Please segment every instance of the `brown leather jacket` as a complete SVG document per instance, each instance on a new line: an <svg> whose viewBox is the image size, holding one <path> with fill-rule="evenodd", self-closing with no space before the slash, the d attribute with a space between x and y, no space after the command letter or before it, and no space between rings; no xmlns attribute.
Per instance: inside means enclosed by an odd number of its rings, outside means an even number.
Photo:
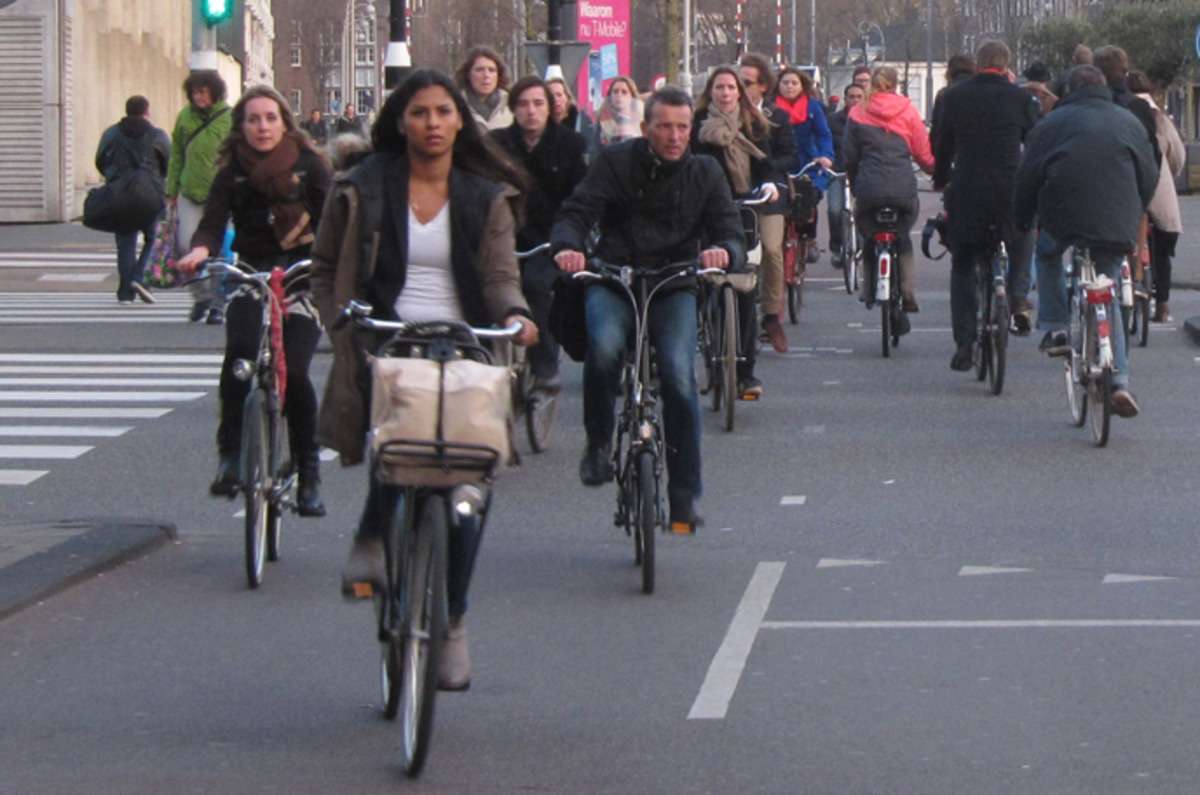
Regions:
<svg viewBox="0 0 1200 795"><path fill-rule="evenodd" d="M456 170L452 173L450 199L453 241L452 265L457 277L468 274L467 280L459 279L459 295L465 319L474 325L498 324L512 314L530 315L522 290L515 252L515 223L509 201L516 191ZM313 263L312 289L321 315L330 326L348 301L355 298L370 301L375 292L381 233L378 229L365 232L362 227L378 208L369 208L371 187L363 181L372 174L381 175L382 184L407 207L407 168L402 158L376 154L342 177L326 204L312 254ZM329 331L334 351L334 363L320 408L318 442L339 452L343 466L363 462L369 414L370 379L366 353L352 327ZM376 307L378 317L391 317L392 306ZM485 218L482 224L471 229L470 218ZM404 268L405 262L387 264L388 269ZM466 237L477 240L474 246L461 245ZM472 294L464 295L463 284L467 283Z"/></svg>

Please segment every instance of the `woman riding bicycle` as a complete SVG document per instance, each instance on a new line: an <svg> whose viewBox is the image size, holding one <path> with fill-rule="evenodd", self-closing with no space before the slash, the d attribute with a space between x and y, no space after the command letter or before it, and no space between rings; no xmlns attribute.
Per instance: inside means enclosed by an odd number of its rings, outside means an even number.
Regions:
<svg viewBox="0 0 1200 795"><path fill-rule="evenodd" d="M788 169L794 165L794 152L790 128L785 125L776 126L752 102L737 70L727 65L713 71L699 100L692 128L692 148L695 153L711 155L722 165L734 198L744 197L760 187L773 203L779 199L780 192L776 184L785 182ZM778 314L782 309L782 254L783 218L778 207L768 203L759 214L764 251L762 281L764 324L777 347L786 350L787 343L780 326L781 344L775 342L776 337L769 325L772 318L778 327ZM738 293L741 351L737 367L739 394L753 398L761 397L763 384L754 374L757 333L755 298L752 293ZM778 258L765 254L776 240L779 246Z"/></svg>
<svg viewBox="0 0 1200 795"><path fill-rule="evenodd" d="M332 317L354 298L370 303L379 319L417 321L462 321L475 326L521 322L517 344L536 344L538 334L524 297L515 255L515 222L510 206L525 178L472 120L467 102L448 77L431 69L414 71L386 101L371 131L374 151L341 177L327 208L314 252L314 293L321 311ZM368 430L370 381L363 347L351 327L333 333L334 363L321 409L320 437L340 454L343 465L362 463ZM470 576L480 541L479 532L458 527L450 536L448 570L450 629L442 654L442 687L461 690L469 685L470 665L463 619ZM380 586L385 581L383 535L396 506L399 487L378 484L372 476L364 510L342 578L343 593L352 593L357 582Z"/></svg>
<svg viewBox="0 0 1200 795"><path fill-rule="evenodd" d="M240 259L260 272L307 258L332 177L331 166L297 127L286 100L272 88L259 85L246 90L232 111L232 129L219 154L219 166L189 253L178 261L181 271L191 272L221 249L226 227L231 215L236 235L235 249ZM324 516L325 509L319 495L319 463L316 433L317 396L307 372L321 334L319 320L302 301L291 306L282 325L287 368L286 409L292 460L299 474L298 509L301 516ZM227 312L225 352L220 381L221 416L217 434L219 469L209 491L215 495L232 496L238 487L243 403L251 385L233 376L233 364L240 359L256 359L261 325L261 303L253 295L241 295L231 302Z"/></svg>
<svg viewBox="0 0 1200 795"><path fill-rule="evenodd" d="M912 168L913 159L926 173L932 173L934 165L929 136L923 121L908 98L897 93L898 75L893 67L878 67L873 72L869 99L850 111L844 143L843 155L856 200L856 221L865 243L864 249L865 261L874 262L874 235L879 229L875 211L882 207L893 207L899 212L894 231L898 239L902 305L903 313L919 311L915 296L915 278L912 251L911 231L919 212L916 178ZM904 328L907 319L900 321L899 328Z"/></svg>
<svg viewBox="0 0 1200 795"><path fill-rule="evenodd" d="M777 91L774 101L775 106L786 114L794 138L798 161L801 166L815 161L824 169L831 169L836 151L829 123L822 105L813 95L813 80L808 74L794 67L785 67L780 73L777 82ZM809 175L818 192L818 199L829 188L830 180L827 171L818 171ZM809 225L799 231L803 238L815 241L817 232L817 217L815 213ZM815 262L819 250L814 242L809 252L809 262Z"/></svg>

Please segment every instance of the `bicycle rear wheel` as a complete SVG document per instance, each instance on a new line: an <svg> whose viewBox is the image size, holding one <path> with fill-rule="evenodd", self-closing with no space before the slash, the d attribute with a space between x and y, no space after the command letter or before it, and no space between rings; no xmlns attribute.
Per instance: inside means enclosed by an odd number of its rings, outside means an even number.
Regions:
<svg viewBox="0 0 1200 795"><path fill-rule="evenodd" d="M1112 409L1110 397L1112 390L1112 370L1106 367L1097 375L1094 371L1089 378L1087 388L1088 400L1090 404L1089 416L1091 432L1096 446L1103 447L1107 445L1110 430ZM1094 312L1089 311L1088 316L1089 329L1086 362L1094 370L1099 368L1099 337L1097 331L1097 320Z"/></svg>
<svg viewBox="0 0 1200 795"><path fill-rule="evenodd" d="M737 388L738 324L735 292L731 287L725 286L720 289L722 328L721 338L722 366L724 396L724 428L728 433L734 429L735 408L738 399Z"/></svg>
<svg viewBox="0 0 1200 795"><path fill-rule="evenodd" d="M844 284L848 295L853 295L857 287L856 231L854 227L852 215L847 212L841 212L842 240L842 256Z"/></svg>
<svg viewBox="0 0 1200 795"><path fill-rule="evenodd" d="M399 573L401 564L408 556L404 546L410 538L409 529L412 523L410 491L405 490L393 510L392 523L385 536L385 563L387 575L386 591L374 593L373 603L375 608L380 642L380 681L384 718L393 721L399 712L403 667L403 628L404 618L401 614L405 601L399 593L401 578Z"/></svg>
<svg viewBox="0 0 1200 795"><path fill-rule="evenodd" d="M290 469L282 469L280 463L280 416L272 410L269 414L270 422L269 471L273 473L273 492L280 482L285 482L293 476L297 462L293 461ZM278 562L281 546L281 536L284 508L281 503L272 498L267 505L267 561ZM286 495L281 494L279 500L285 499Z"/></svg>
<svg viewBox="0 0 1200 795"><path fill-rule="evenodd" d="M261 584L266 552L268 525L267 479L271 470L269 456L270 435L267 400L265 390L255 387L244 401L241 458L243 471L242 490L244 497L244 532L245 568L249 587L254 590Z"/></svg>
<svg viewBox="0 0 1200 795"><path fill-rule="evenodd" d="M412 525L412 540L406 547L409 551L401 584L407 595L407 613L402 640L402 680L400 704L402 761L407 775L412 778L419 776L427 755L433 727L435 697L437 692L441 651L446 632L447 525L446 506L442 497L429 494L420 510L418 521Z"/></svg>
<svg viewBox="0 0 1200 795"><path fill-rule="evenodd" d="M655 529L657 522L657 480L655 472L655 457L651 450L642 450L638 455L636 461L636 481L637 485L635 542L638 546L637 557L641 568L643 593L652 594L655 586Z"/></svg>
<svg viewBox="0 0 1200 795"><path fill-rule="evenodd" d="M712 412L720 411L724 389L724 379L721 355L722 349L720 313L720 304L717 290L712 289L707 292L704 315L706 326L706 342L703 352L705 359L705 366L708 379L707 386Z"/></svg>
<svg viewBox="0 0 1200 795"><path fill-rule="evenodd" d="M977 331L975 343L975 374L978 382L986 380L990 371L991 359L991 336L989 332L991 321L990 315L991 309L990 292L988 284L980 277L977 289Z"/></svg>
<svg viewBox="0 0 1200 795"><path fill-rule="evenodd" d="M990 313L990 340L989 375L991 390L994 395L1000 395L1003 390L1006 368L1006 357L1009 334L1010 313L1006 297L993 292Z"/></svg>
<svg viewBox="0 0 1200 795"><path fill-rule="evenodd" d="M531 448L536 454L546 451L551 436L558 405L558 395L544 390L535 390L526 393L525 408L525 421L527 433Z"/></svg>
<svg viewBox="0 0 1200 795"><path fill-rule="evenodd" d="M881 318L881 334L882 354L884 358L890 357L892 335L891 324L891 300L885 300L880 302Z"/></svg>
<svg viewBox="0 0 1200 795"><path fill-rule="evenodd" d="M1151 320L1154 291L1152 267L1146 264L1142 269L1142 277L1138 285L1135 298L1135 311L1138 317L1138 347L1148 347L1148 339Z"/></svg>

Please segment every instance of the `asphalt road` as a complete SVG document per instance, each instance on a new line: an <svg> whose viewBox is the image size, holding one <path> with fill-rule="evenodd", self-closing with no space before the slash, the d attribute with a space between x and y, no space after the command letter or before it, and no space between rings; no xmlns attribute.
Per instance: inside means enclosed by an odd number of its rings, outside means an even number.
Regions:
<svg viewBox="0 0 1200 795"><path fill-rule="evenodd" d="M41 462L48 474L24 487L0 487L6 513L12 521L84 516L159 518L178 525L177 541L0 622L0 790L7 792L426 792L1191 793L1199 779L1200 688L1194 674L1200 624L1195 401L1200 353L1179 330L1154 328L1150 349L1133 352L1133 385L1144 411L1136 421L1115 420L1109 449L1094 449L1085 430L1069 426L1060 365L1036 354L1036 337L1013 342L1006 393L994 398L970 376L949 371L948 265L922 262L914 329L891 360L879 358L878 318L839 289L827 264L816 265L790 355L761 354L766 399L738 407L738 429L730 436L705 412L706 526L696 538L660 538L657 593L641 596L630 544L611 523L613 489L582 489L574 475L582 441L579 369L570 365L553 449L504 474L475 579L468 621L475 667L471 691L438 697L434 746L423 779L408 783L398 768L398 727L381 719L370 609L338 598L338 574L364 492L364 471L325 464L326 519L286 521L283 560L269 567L261 590L245 590L238 504L206 497L216 405L213 387L72 460ZM96 334L77 325L5 325L0 352L213 353L221 330L172 324L115 324ZM1200 294L1178 290L1171 304L1176 317L1200 314ZM330 363L323 353L313 369L322 382Z"/></svg>

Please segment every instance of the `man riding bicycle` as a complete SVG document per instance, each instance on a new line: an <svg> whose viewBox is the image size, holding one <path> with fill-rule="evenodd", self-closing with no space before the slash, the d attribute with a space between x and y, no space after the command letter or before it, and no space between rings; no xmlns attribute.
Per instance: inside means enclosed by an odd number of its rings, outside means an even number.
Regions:
<svg viewBox="0 0 1200 795"><path fill-rule="evenodd" d="M693 106L690 96L676 87L660 89L645 103L644 137L615 145L599 152L584 180L561 208L550 237L558 267L571 274L586 268L585 244L594 225L599 224L600 239L595 253L603 260L649 270L694 256L701 244L700 266L741 269L745 256L742 224L721 166L710 157L689 153ZM663 396L671 528L695 528L698 519L695 502L701 493L700 414L694 366L697 343L697 310L694 290L685 285L656 300L649 314L650 334L654 346ZM632 310L625 297L603 285L594 285L586 293L587 352L584 371L586 447L579 469L584 485L600 485L614 478L610 460L620 375L633 323Z"/></svg>
<svg viewBox="0 0 1200 795"><path fill-rule="evenodd" d="M1114 104L1103 74L1093 66L1079 66L1071 71L1068 94L1032 132L1016 178L1014 217L1020 229L1031 229L1035 216L1056 247L1051 257L1040 261L1038 272L1038 326L1048 331L1039 348L1052 355L1064 355L1069 349L1067 288L1060 258L1069 245L1087 246L1097 270L1119 284L1122 257L1134 249L1140 218L1156 190L1158 172L1150 142L1136 116ZM1114 362L1112 409L1120 417L1135 417L1140 409L1129 388L1129 369L1123 333L1113 334ZM1113 328L1120 328L1120 302L1113 302Z"/></svg>
<svg viewBox="0 0 1200 795"><path fill-rule="evenodd" d="M1012 185L1020 160L1022 143L1038 119L1038 103L1029 93L1008 81L1007 70L1011 55L1008 47L1000 41L985 41L977 51L977 73L944 91L941 122L935 142L934 188L946 190L948 243L952 254L951 307L954 343L958 346L951 362L952 369L962 371L972 368L976 330L977 294L976 264L980 258L989 259L1002 241L1010 253L1022 250L1011 220ZM1013 256L1008 277L1008 291L1016 333L1028 333L1030 327L1027 295L1030 284L1030 259Z"/></svg>

